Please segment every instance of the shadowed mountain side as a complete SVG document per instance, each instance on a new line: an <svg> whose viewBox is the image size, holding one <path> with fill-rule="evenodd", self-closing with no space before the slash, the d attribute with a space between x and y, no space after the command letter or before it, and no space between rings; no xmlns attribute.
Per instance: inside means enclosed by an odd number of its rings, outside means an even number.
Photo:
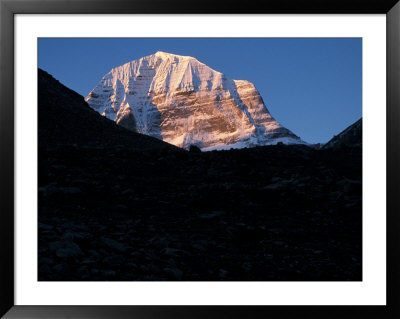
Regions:
<svg viewBox="0 0 400 319"><path fill-rule="evenodd" d="M332 139L323 146L323 148L328 148L351 147L362 147L362 119L359 119L358 121L348 127L340 133L332 138Z"/></svg>
<svg viewBox="0 0 400 319"><path fill-rule="evenodd" d="M81 95L66 87L46 72L38 68L38 116L39 138L39 147L44 147L60 145L95 146L123 146L133 150L168 149L174 149L178 150L178 148L157 139L130 131L105 118L88 106Z"/></svg>

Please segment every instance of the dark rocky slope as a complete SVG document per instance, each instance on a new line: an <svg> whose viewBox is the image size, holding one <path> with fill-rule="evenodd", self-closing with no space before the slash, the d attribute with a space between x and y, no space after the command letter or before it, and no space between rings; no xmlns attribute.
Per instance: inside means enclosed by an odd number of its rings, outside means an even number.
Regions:
<svg viewBox="0 0 400 319"><path fill-rule="evenodd" d="M337 135L335 136L328 142L322 148L331 148L354 147L362 147L362 119L360 119L354 123Z"/></svg>
<svg viewBox="0 0 400 319"><path fill-rule="evenodd" d="M38 68L38 119L39 135L38 137L39 147L50 147L60 145L93 146L119 146L131 149L143 150L152 149L178 149L175 147L157 139L130 131L105 118L89 107L82 96L66 87L46 72Z"/></svg>
<svg viewBox="0 0 400 319"><path fill-rule="evenodd" d="M258 280L362 280L361 152L359 148L317 150L304 146L267 146L248 149L215 152L186 152L159 141L124 130L89 109L81 119L82 110L74 113L74 108L87 108L80 96L64 87L43 72L39 72L39 222L39 280ZM69 121L59 113L65 106ZM110 139L117 138L113 134L117 135L118 143L109 143ZM62 100L56 99L62 93ZM150 145L151 149L141 149Z"/></svg>

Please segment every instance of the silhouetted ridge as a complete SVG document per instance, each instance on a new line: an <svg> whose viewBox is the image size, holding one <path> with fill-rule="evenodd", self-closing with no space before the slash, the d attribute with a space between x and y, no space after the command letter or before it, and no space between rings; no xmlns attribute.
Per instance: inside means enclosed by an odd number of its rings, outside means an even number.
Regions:
<svg viewBox="0 0 400 319"><path fill-rule="evenodd" d="M351 147L362 147L362 119L359 119L358 121L348 127L340 133L332 138L332 139L323 146L323 148L328 148Z"/></svg>
<svg viewBox="0 0 400 319"><path fill-rule="evenodd" d="M105 118L89 107L82 96L62 84L45 71L38 69L38 107L39 147L62 145L93 146L116 146L120 145L133 149L161 149L165 148L174 149L178 148L154 138L133 132L126 129Z"/></svg>

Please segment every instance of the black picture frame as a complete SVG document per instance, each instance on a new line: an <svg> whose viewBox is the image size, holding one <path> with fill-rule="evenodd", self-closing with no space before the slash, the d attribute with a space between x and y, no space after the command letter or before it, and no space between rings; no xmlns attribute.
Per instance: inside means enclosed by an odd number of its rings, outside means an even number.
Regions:
<svg viewBox="0 0 400 319"><path fill-rule="evenodd" d="M256 2L251 0L237 4L220 1L205 0L200 2L149 0L126 1L122 0L55 0L51 1L27 0L0 0L0 165L0 285L0 314L6 318L203 318L369 318L400 318L400 281L399 248L400 239L399 198L397 191L400 180L399 175L400 149L398 140L400 130L400 2L393 0L279 0ZM44 14L108 14L128 13L141 14L222 14L236 13L257 14L299 13L332 14L386 14L387 28L387 120L387 213L387 306L381 306L149 306L14 306L14 113L14 14ZM375 212L381 214L386 212Z"/></svg>

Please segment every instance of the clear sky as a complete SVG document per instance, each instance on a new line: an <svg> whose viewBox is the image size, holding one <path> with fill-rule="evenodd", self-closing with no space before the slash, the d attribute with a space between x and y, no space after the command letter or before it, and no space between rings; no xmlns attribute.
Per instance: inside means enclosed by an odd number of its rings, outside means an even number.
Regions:
<svg viewBox="0 0 400 319"><path fill-rule="evenodd" d="M89 93L110 69L135 59L161 51L182 55L193 56L210 67L225 74L230 79L247 80L255 84L272 116L284 126L309 143L326 142L362 116L362 38L356 38L39 38L38 43L38 66L52 75L66 86L85 96Z"/></svg>

